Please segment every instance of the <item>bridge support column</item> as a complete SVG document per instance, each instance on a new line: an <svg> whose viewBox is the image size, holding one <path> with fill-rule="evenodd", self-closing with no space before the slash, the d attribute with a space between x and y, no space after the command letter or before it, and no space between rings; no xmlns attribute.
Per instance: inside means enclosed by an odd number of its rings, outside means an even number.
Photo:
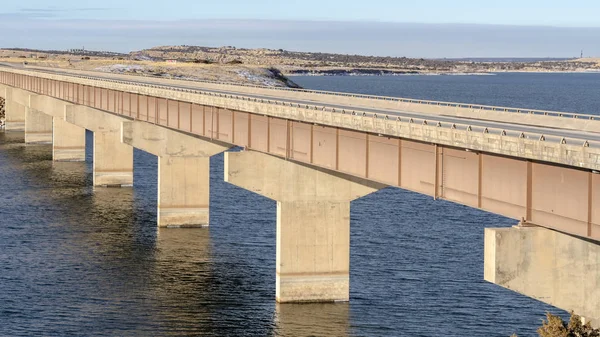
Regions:
<svg viewBox="0 0 600 337"><path fill-rule="evenodd" d="M53 161L85 161L85 128L69 123L65 121L67 109L73 109L74 104L44 95L29 95L29 106L37 111L41 111L53 118L52 127Z"/></svg>
<svg viewBox="0 0 600 337"><path fill-rule="evenodd" d="M85 129L69 123L58 117L53 117L53 161L85 161Z"/></svg>
<svg viewBox="0 0 600 337"><path fill-rule="evenodd" d="M600 326L600 242L589 241L541 227L516 227L512 228L485 228L485 259L484 276L485 280L565 310L572 311L590 321L596 327Z"/></svg>
<svg viewBox="0 0 600 337"><path fill-rule="evenodd" d="M25 117L25 143L36 144L47 144L52 143L53 133L53 120L52 116L46 114L28 107L27 106Z"/></svg>
<svg viewBox="0 0 600 337"><path fill-rule="evenodd" d="M13 98L12 88L5 88L5 131L25 131L25 106L17 103Z"/></svg>
<svg viewBox="0 0 600 337"><path fill-rule="evenodd" d="M157 223L159 227L203 227L209 225L210 157L182 157L162 156L157 159L159 163L158 176L158 218Z"/></svg>
<svg viewBox="0 0 600 337"><path fill-rule="evenodd" d="M133 186L133 148L130 146L121 142L121 125L126 119L107 112L84 106L76 105L68 105L64 107L65 121L85 129L93 131L94 135L93 158L93 182L94 186Z"/></svg>
<svg viewBox="0 0 600 337"><path fill-rule="evenodd" d="M376 191L386 186L380 184L334 172L293 162L258 152L245 151L236 153L225 152L225 180L233 184L277 201L276 296L278 302L328 302L349 300L350 203L351 201Z"/></svg>
<svg viewBox="0 0 600 337"><path fill-rule="evenodd" d="M93 186L133 186L133 149L131 146L121 143L121 136L120 132L94 132L93 163Z"/></svg>
<svg viewBox="0 0 600 337"><path fill-rule="evenodd" d="M209 141L148 123L136 121L137 122L123 122L122 142L158 156L158 227L201 227L209 225L210 157L229 148L230 146Z"/></svg>

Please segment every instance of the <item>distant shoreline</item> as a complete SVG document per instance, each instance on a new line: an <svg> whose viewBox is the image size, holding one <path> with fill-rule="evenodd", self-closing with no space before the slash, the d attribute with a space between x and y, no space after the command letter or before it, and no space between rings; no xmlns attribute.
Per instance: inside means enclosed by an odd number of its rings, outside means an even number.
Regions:
<svg viewBox="0 0 600 337"><path fill-rule="evenodd" d="M516 73L547 74L600 74L600 70L561 71L557 70L547 71L532 71L524 70L526 71L511 70L509 71L475 72L476 73L466 72L385 72L377 73L371 72L367 73L347 71L349 72L329 72L325 71L315 72L285 72L285 75L290 77L301 76L319 77L322 76L347 76L351 77L358 76L360 77L365 76L388 76L392 77L403 76L494 76L499 74Z"/></svg>

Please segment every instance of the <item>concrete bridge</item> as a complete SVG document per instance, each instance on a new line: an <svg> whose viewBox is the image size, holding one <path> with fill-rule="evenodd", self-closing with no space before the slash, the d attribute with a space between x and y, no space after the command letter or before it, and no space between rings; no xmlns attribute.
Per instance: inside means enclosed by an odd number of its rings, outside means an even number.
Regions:
<svg viewBox="0 0 600 337"><path fill-rule="evenodd" d="M0 71L0 95L6 99L6 131L24 130L25 143L52 143L54 161L84 161L86 129L94 132L93 177L94 186L131 186L133 182L133 147L158 155L158 227L205 226L209 224L209 157L234 147L243 147L243 152L225 152L225 181L277 201L276 298L280 302L348 301L349 293L350 202L390 185L511 217L520 225L511 228L485 229L485 279L566 310L572 310L596 323L600 321L600 125L599 116L302 90L278 89L211 82L194 82L54 69L2 67Z"/></svg>

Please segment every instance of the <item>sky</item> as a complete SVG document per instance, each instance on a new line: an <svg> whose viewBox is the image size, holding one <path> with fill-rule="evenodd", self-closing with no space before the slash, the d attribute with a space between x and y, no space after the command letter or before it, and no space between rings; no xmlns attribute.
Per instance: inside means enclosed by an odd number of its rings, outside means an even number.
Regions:
<svg viewBox="0 0 600 337"><path fill-rule="evenodd" d="M439 58L444 57L568 57L577 56L582 48L587 56L600 56L600 0L555 1L551 0L512 0L494 1L470 0L304 0L300 1L286 0L167 0L163 1L113 0L86 2L79 0L22 0L5 3L0 6L0 47L22 47L52 49L85 48L127 52L159 45L188 45L281 48L289 50L335 52L353 54Z"/></svg>

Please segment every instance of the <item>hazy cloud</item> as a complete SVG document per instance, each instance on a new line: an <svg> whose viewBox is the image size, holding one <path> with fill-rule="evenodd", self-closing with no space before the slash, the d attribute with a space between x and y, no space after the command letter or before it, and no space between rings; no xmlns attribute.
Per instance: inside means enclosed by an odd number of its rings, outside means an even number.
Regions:
<svg viewBox="0 0 600 337"><path fill-rule="evenodd" d="M437 58L450 57L567 57L578 56L581 49L588 55L600 55L600 28L537 27L463 24L424 24L361 22L253 20L122 21L114 20L42 20L5 17L0 23L0 28L4 33L1 47L23 47L49 49L67 49L84 45L89 49L113 50L126 52L161 45L189 45L220 46L227 45L249 48L268 48L301 51L317 51L356 54Z"/></svg>
<svg viewBox="0 0 600 337"><path fill-rule="evenodd" d="M26 19L58 19L65 16L65 14L79 13L86 12L96 12L113 10L110 8L66 8L48 7L46 8L23 8L16 12L0 12L0 18L5 19L17 19L21 20Z"/></svg>
<svg viewBox="0 0 600 337"><path fill-rule="evenodd" d="M111 8L63 8L49 7L47 8L24 8L19 11L24 12L43 12L41 13L48 12L70 12L91 11L104 11L111 10Z"/></svg>

